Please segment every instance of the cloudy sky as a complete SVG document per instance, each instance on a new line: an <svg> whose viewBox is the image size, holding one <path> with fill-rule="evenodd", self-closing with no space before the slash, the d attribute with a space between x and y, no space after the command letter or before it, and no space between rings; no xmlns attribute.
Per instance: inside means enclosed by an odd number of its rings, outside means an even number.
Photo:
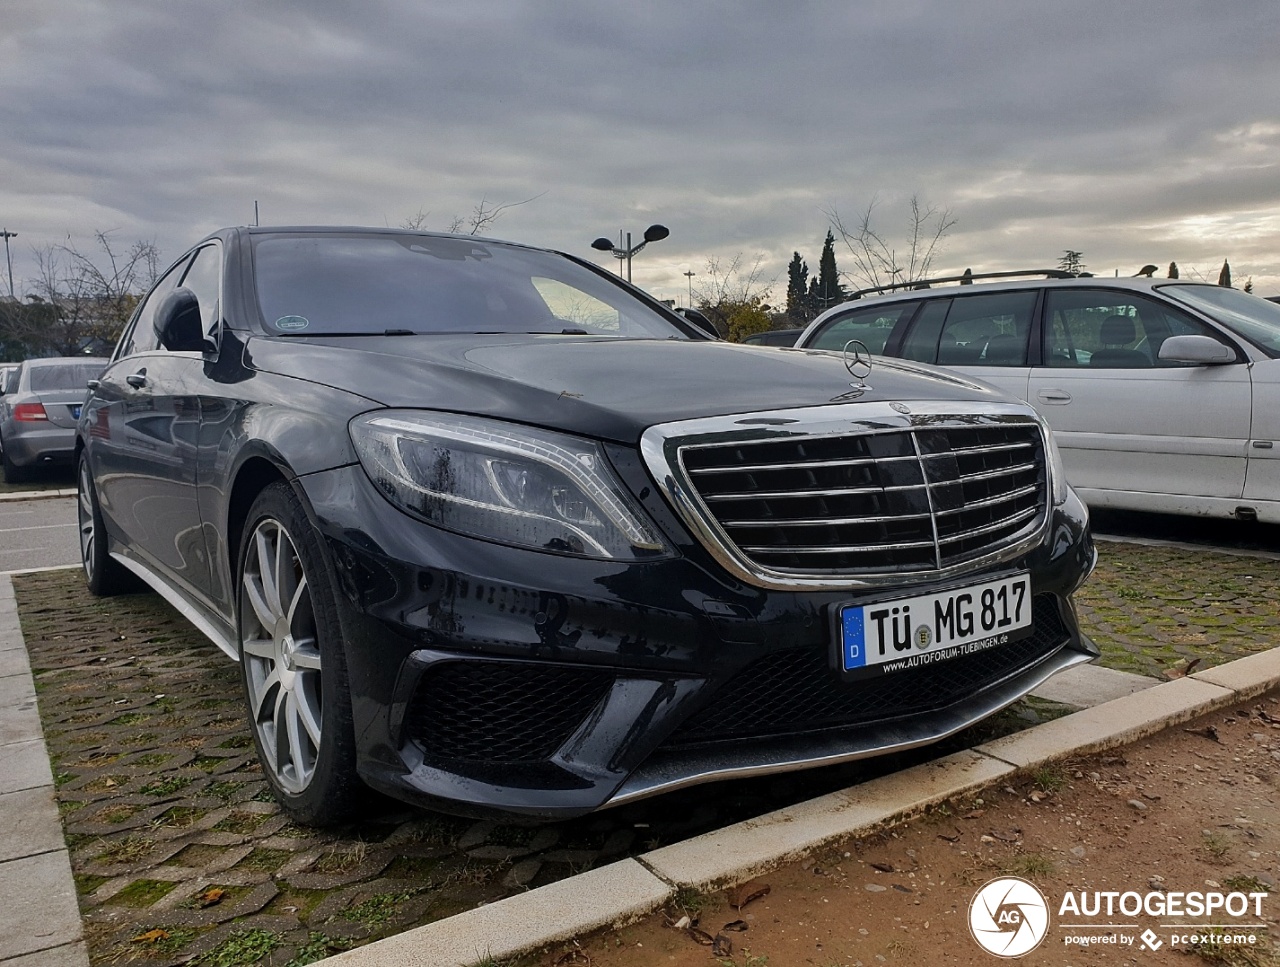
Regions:
<svg viewBox="0 0 1280 967"><path fill-rule="evenodd" d="M490 234L589 255L591 239L662 222L672 235L635 258L635 281L662 296L685 300L688 269L705 284L708 258L759 263L781 302L791 251L799 250L814 271L831 210L853 224L874 201L873 225L889 238L905 243L909 197L949 210L957 221L934 264L937 271L1054 265L1065 249L1078 249L1093 272L1131 274L1147 262L1213 277L1228 257L1237 283L1251 275L1260 294L1280 293L1280 8L1276 0L1206 0L1031 2L895 0L891 3L652 0L623 6L583 0L0 0L0 226L19 234L10 242L17 288L34 275L33 249L67 242L90 249L94 231L156 242L167 262L210 229L252 222L256 199L263 223L400 225L420 213L437 230L477 206L532 201L506 210Z"/></svg>

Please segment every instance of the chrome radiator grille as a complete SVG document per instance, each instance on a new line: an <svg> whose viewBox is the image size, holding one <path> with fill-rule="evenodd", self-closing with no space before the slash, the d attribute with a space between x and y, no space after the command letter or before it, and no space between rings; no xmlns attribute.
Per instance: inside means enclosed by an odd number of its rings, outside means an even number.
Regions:
<svg viewBox="0 0 1280 967"><path fill-rule="evenodd" d="M844 435L798 436L679 447L679 458L686 479L736 551L760 568L800 575L860 574L940 570L988 555L1014 544L1043 523L1049 501L1043 441L1038 426L1027 422L978 425L931 426Z"/></svg>

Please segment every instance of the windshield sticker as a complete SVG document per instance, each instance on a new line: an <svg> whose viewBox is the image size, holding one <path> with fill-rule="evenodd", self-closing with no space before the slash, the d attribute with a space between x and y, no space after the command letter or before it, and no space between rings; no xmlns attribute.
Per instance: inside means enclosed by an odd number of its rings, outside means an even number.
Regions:
<svg viewBox="0 0 1280 967"><path fill-rule="evenodd" d="M285 331L300 331L306 329L310 324L308 318L297 315L286 315L277 319L274 324L277 329Z"/></svg>

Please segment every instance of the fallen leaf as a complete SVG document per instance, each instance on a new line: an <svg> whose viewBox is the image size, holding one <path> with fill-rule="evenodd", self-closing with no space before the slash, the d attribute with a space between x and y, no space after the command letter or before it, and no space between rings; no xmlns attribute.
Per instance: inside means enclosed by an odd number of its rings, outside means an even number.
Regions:
<svg viewBox="0 0 1280 967"><path fill-rule="evenodd" d="M740 932L744 932L748 930L748 924L743 920L739 919L726 924L721 928L725 931Z"/></svg>
<svg viewBox="0 0 1280 967"><path fill-rule="evenodd" d="M895 872L895 867L891 864L873 862L868 865L878 871L885 873L891 873Z"/></svg>
<svg viewBox="0 0 1280 967"><path fill-rule="evenodd" d="M201 908L206 908L219 904L225 897L227 892L223 889L214 887L207 890L198 897Z"/></svg>
<svg viewBox="0 0 1280 967"><path fill-rule="evenodd" d="M1048 796L1047 794L1039 790L1033 790L1028 794L1028 799L1032 802L1037 804L1045 800Z"/></svg>
<svg viewBox="0 0 1280 967"><path fill-rule="evenodd" d="M771 891L771 885L759 880L753 880L734 889L729 895L730 903L735 909L740 910L753 901L768 895Z"/></svg>
<svg viewBox="0 0 1280 967"><path fill-rule="evenodd" d="M1184 729L1183 731L1187 733L1204 737L1220 743L1221 741L1218 731L1212 724L1201 729Z"/></svg>
<svg viewBox="0 0 1280 967"><path fill-rule="evenodd" d="M162 929L156 928L131 938L130 942L137 943L156 943L169 937L168 932Z"/></svg>
<svg viewBox="0 0 1280 967"><path fill-rule="evenodd" d="M699 944L706 946L712 946L715 942L711 935L697 928L691 927L688 932L692 939Z"/></svg>
<svg viewBox="0 0 1280 967"><path fill-rule="evenodd" d="M714 956L722 957L726 957L730 955L732 951L732 943L730 939L723 934L717 934L713 941L712 952Z"/></svg>
<svg viewBox="0 0 1280 967"><path fill-rule="evenodd" d="M955 843L961 838L962 834L958 827L955 827L955 836L950 836L945 834L939 833L937 837L951 843Z"/></svg>

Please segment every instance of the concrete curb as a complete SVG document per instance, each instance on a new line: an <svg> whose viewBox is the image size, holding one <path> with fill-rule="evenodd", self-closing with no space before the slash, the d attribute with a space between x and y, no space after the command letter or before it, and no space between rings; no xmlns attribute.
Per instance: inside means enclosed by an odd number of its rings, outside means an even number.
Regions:
<svg viewBox="0 0 1280 967"><path fill-rule="evenodd" d="M942 801L984 788L1022 771L1071 756L1123 745L1216 709L1257 696L1280 683L1280 649L1273 649L1181 679L1153 686L969 750L678 843L394 936L318 962L328 967L470 967L486 957L497 959L533 952L549 944L644 916L669 900L679 888L714 889L746 881L833 841L867 834L905 820Z"/></svg>
<svg viewBox="0 0 1280 967"><path fill-rule="evenodd" d="M59 498L60 497L76 497L77 491L72 487L71 489L64 489L37 491L28 491L4 494L0 494L0 502Z"/></svg>
<svg viewBox="0 0 1280 967"><path fill-rule="evenodd" d="M51 767L41 728L34 683L20 626L12 583L8 574L0 574L0 967L88 967L89 962L71 868L57 808Z"/></svg>

